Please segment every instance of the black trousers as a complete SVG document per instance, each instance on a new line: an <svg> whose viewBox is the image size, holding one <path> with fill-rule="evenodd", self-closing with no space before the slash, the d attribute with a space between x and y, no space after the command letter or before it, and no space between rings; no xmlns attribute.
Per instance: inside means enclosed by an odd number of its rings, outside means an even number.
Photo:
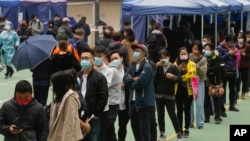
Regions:
<svg viewBox="0 0 250 141"><path fill-rule="evenodd" d="M187 130L189 129L191 116L190 110L191 112L191 106L193 99L193 95L188 95L187 88L188 87L185 87L181 84L179 82L178 87L178 88L176 96L177 115L178 120L180 124L180 127L182 130L183 126L183 111L185 115L185 124L184 128Z"/></svg>
<svg viewBox="0 0 250 141"><path fill-rule="evenodd" d="M135 102L133 101L131 101L129 106L129 114L130 118L131 126L135 141L146 141L147 139L145 136L142 137L142 135L148 135L147 131L148 132L147 130L142 133L141 128L142 130L141 123L144 122L140 120L148 119L144 117L150 115L150 134L149 138L147 138L151 141L157 141L157 126L155 114L155 107L150 107L149 112L150 110L150 114L144 115L145 111L144 112L141 108L140 113L140 117L139 114L139 110L137 110L135 106ZM142 128L146 128L145 126ZM145 125L148 126L148 125L149 124ZM146 110L148 110L147 108ZM148 113L147 111L146 113Z"/></svg>
<svg viewBox="0 0 250 141"><path fill-rule="evenodd" d="M179 123L175 110L175 104L176 104L175 100L172 100L160 98L156 98L157 112L159 128L160 132L165 132L165 106L167 110L167 111L172 123L176 133L182 132L181 131Z"/></svg>
<svg viewBox="0 0 250 141"><path fill-rule="evenodd" d="M114 125L118 114L119 109L119 105L109 105L109 110L103 113L103 114L100 119L101 124L100 135L101 139L99 140L104 141L117 141L115 130L115 129Z"/></svg>
<svg viewBox="0 0 250 141"><path fill-rule="evenodd" d="M248 88L249 84L248 85L249 81L248 83L249 75L249 68L240 68L239 71L239 77L236 81L236 88L237 92L240 92L240 87L242 82L242 87L241 92L244 93L248 92Z"/></svg>
<svg viewBox="0 0 250 141"><path fill-rule="evenodd" d="M236 88L236 74L234 75L223 76L222 81L223 81L223 85L225 92L223 96L222 95L223 99L222 99L223 101L221 102L222 112L225 112L225 108L223 108L225 103L226 103L226 94L227 94L226 90L227 82L229 83L229 101L231 106L233 106L235 103L237 99Z"/></svg>
<svg viewBox="0 0 250 141"><path fill-rule="evenodd" d="M118 132L118 141L126 141L127 128L127 124L128 124L130 118L129 117L129 109L127 106L125 110L120 110L118 113L118 123L119 127Z"/></svg>
<svg viewBox="0 0 250 141"><path fill-rule="evenodd" d="M47 102L49 87L49 80L39 80L35 79L35 81L33 78L33 84L34 94L34 98L40 103L44 106L46 106Z"/></svg>

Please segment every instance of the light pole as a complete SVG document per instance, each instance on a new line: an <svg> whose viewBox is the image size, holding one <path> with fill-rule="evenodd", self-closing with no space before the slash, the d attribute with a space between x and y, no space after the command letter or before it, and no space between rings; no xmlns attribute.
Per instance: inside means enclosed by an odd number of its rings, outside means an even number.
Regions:
<svg viewBox="0 0 250 141"><path fill-rule="evenodd" d="M99 32L98 28L99 24L100 14L99 1L101 0L95 0L95 41L99 40Z"/></svg>

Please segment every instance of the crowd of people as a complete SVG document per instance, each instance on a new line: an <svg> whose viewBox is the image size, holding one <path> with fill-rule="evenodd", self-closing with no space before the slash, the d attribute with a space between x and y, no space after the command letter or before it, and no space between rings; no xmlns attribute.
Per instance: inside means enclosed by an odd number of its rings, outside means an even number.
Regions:
<svg viewBox="0 0 250 141"><path fill-rule="evenodd" d="M166 139L165 114L165 106L179 141L190 136L190 128L203 129L206 123L210 121L212 115L216 124L220 124L227 115L225 107L227 94L229 94L229 111L240 112L236 105L239 98L244 99L248 96L250 67L250 32L240 32L235 36L231 34L225 35L223 40L217 44L213 44L213 35L208 33L201 38L196 28L188 28L188 22L182 19L176 31L169 28L170 21L166 19L163 23L164 27L152 20L150 32L145 43L138 42L129 21L125 20L123 28L116 32L112 26L103 26L103 39L97 40L93 49L88 46L86 38L89 31L81 24L72 28L67 27L68 18L62 18L62 25L53 36L57 39L58 44L53 51L50 59L44 61L32 70L34 98L32 95L32 86L28 81L20 80L16 85L13 98L3 104L0 110L0 133L4 135L6 140L11 141L27 140L69 141L126 141L129 120L135 141L153 141ZM41 30L37 30L40 24L34 15L34 21L29 24L33 30L28 34L40 34ZM221 86L225 89L222 95L211 95L210 86ZM50 85L53 91L53 100L47 105L48 94ZM4 76L11 77L14 71L9 68ZM12 45L17 46L20 38L12 41ZM86 17L82 17L79 23L85 23ZM114 129L116 120L118 118L118 129ZM198 84L195 89L194 77ZM227 81L229 85L229 92L227 92ZM58 25L59 21L50 24ZM0 33L9 32L8 25L6 31ZM52 27L50 32L54 33ZM196 112L193 111L196 105ZM7 47L2 47L4 51Z"/></svg>

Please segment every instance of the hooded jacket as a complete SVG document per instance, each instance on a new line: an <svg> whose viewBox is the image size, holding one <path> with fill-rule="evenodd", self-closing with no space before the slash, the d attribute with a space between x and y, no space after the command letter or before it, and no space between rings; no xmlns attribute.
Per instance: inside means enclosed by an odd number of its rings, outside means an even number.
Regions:
<svg viewBox="0 0 250 141"><path fill-rule="evenodd" d="M5 136L4 137L4 141L47 141L47 128L45 111L43 107L38 101L34 99L27 105L21 108L15 100L14 98L3 104L0 110L0 133ZM19 134L13 135L15 134L10 133L9 128L9 127L12 123L13 124L21 128L24 131Z"/></svg>

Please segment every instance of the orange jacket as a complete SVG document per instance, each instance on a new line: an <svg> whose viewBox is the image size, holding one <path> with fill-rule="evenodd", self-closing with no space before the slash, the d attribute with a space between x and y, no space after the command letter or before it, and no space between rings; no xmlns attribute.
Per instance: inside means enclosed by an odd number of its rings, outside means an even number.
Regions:
<svg viewBox="0 0 250 141"><path fill-rule="evenodd" d="M73 53L73 54L76 59L76 60L80 62L80 58L77 52L77 50L70 45L68 45L67 50L69 52ZM53 56L60 53L60 51L61 51L59 47L58 46L53 50L52 55Z"/></svg>

